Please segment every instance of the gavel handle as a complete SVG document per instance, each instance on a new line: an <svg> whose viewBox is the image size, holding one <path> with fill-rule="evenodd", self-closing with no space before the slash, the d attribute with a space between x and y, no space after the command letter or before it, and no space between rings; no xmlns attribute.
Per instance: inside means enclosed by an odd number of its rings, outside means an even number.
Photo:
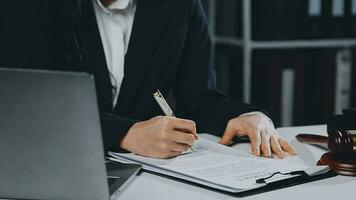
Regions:
<svg viewBox="0 0 356 200"><path fill-rule="evenodd" d="M297 140L302 143L315 144L326 144L328 140L328 138L327 136L323 136L311 134L298 134L296 137Z"/></svg>

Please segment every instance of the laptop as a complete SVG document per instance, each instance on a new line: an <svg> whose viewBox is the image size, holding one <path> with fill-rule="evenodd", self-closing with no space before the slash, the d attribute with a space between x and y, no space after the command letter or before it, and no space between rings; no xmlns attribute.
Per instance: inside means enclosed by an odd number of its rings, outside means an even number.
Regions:
<svg viewBox="0 0 356 200"><path fill-rule="evenodd" d="M39 70L5 69L0 69L0 198L13 199L50 199L73 200L94 200L114 198L140 171L141 165L105 162L99 115L95 90L95 85L93 76L83 73L45 71Z"/></svg>

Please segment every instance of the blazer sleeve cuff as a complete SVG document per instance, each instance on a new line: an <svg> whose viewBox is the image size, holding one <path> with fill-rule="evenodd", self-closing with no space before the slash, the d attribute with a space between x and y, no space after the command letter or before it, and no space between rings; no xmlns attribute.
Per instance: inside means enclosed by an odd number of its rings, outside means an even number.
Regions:
<svg viewBox="0 0 356 200"><path fill-rule="evenodd" d="M103 113L105 114L101 114L101 125L103 140L104 147L105 151L124 152L128 152L119 147L120 142L127 133L132 126L139 121L131 119L123 118L119 116L108 113Z"/></svg>

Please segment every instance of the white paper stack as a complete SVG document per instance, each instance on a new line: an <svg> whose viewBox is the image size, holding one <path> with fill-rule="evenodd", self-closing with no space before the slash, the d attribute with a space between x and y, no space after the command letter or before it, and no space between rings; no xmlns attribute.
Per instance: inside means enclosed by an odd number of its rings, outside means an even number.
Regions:
<svg viewBox="0 0 356 200"><path fill-rule="evenodd" d="M255 180L267 177L276 172L288 172L308 169L308 166L293 164L282 160L257 157L249 154L208 140L201 137L194 145L195 152L186 152L177 157L169 159L157 159L145 157L129 153L119 153L109 152L110 159L114 161L136 163L142 164L144 169L150 171L189 181L213 188L229 192L235 193L260 187L265 186L264 182L257 184Z"/></svg>

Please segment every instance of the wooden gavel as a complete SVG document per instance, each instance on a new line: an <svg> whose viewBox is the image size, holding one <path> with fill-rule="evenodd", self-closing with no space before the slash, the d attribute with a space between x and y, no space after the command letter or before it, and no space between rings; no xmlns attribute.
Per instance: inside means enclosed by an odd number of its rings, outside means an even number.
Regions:
<svg viewBox="0 0 356 200"><path fill-rule="evenodd" d="M336 115L331 118L328 122L327 127L328 137L324 136L309 134L300 134L296 136L296 137L299 142L318 145L327 145L329 152L324 154L318 162L318 164L323 165L328 165L332 170L338 174L343 175L352 176L356 176L356 109L351 109L349 110L344 110L344 115Z"/></svg>
<svg viewBox="0 0 356 200"><path fill-rule="evenodd" d="M355 159L356 161L356 130L334 130L332 131L328 131L328 133L329 137L325 136L316 135L310 134L298 134L296 137L299 142L318 145L327 145L329 151L337 157L340 158L351 159Z"/></svg>

